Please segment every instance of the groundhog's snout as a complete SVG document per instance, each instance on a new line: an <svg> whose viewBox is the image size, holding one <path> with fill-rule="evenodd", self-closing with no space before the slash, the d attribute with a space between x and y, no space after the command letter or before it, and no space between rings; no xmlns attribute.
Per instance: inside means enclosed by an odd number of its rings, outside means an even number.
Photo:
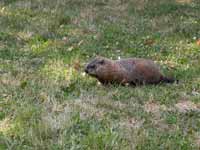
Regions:
<svg viewBox="0 0 200 150"><path fill-rule="evenodd" d="M87 73L88 74L89 73L88 69L88 65L87 65L84 70L86 74Z"/></svg>

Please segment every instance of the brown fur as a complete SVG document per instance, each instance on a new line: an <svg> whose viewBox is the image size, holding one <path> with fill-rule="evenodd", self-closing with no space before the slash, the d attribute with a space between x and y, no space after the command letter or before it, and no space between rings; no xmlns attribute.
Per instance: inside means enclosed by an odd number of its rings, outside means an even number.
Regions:
<svg viewBox="0 0 200 150"><path fill-rule="evenodd" d="M101 57L97 57L88 64L85 69L85 72L91 76L95 77L96 78L102 83L111 83L115 82L121 84L127 84L127 83L136 85L141 84L157 84L161 82L164 82L171 83L175 81L174 79L165 77L161 74L159 67L151 60L140 58L132 58L117 60L111 60L107 58Z"/></svg>

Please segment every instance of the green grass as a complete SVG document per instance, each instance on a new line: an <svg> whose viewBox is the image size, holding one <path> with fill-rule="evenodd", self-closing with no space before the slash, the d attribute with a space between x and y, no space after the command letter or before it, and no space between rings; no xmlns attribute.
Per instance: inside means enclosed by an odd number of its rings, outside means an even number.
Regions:
<svg viewBox="0 0 200 150"><path fill-rule="evenodd" d="M114 0L36 0L32 1L26 0L2 0L0 4L0 132L0 149L14 149L19 150L26 149L51 149L55 150L68 149L130 149L147 150L164 149L177 150L200 149L200 47L196 42L200 37L200 5L199 0L184 1L174 0L162 1L158 0L140 1L134 0L130 1ZM176 84L149 85L136 87L132 87L116 85L102 86L95 79L83 74L84 65L96 55L100 55L113 59L131 57L141 57L153 59L159 64L166 75L175 76L180 82ZM153 41L150 45L147 41Z"/></svg>

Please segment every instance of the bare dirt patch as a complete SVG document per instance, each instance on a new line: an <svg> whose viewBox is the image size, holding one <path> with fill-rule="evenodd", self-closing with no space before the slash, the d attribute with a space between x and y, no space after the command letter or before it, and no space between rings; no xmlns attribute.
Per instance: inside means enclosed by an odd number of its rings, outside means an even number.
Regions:
<svg viewBox="0 0 200 150"><path fill-rule="evenodd" d="M160 110L160 105L152 101L148 102L144 105L144 110L149 113L154 113L154 114L159 112Z"/></svg>
<svg viewBox="0 0 200 150"><path fill-rule="evenodd" d="M175 103L175 107L179 112L184 113L190 111L200 111L200 110L195 103L192 102L188 100L182 100L176 104Z"/></svg>
<svg viewBox="0 0 200 150"><path fill-rule="evenodd" d="M143 125L144 121L145 120L137 120L134 118L127 118L122 120L119 122L119 124L122 128L123 127L130 129L134 129L132 128L137 129L139 128Z"/></svg>

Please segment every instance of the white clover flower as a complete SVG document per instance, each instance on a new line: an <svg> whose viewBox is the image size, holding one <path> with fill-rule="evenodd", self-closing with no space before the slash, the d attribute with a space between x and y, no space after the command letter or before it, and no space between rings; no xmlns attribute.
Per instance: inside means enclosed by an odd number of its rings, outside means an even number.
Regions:
<svg viewBox="0 0 200 150"><path fill-rule="evenodd" d="M198 38L194 36L193 39L194 40L196 40Z"/></svg>
<svg viewBox="0 0 200 150"><path fill-rule="evenodd" d="M86 76L86 73L84 72L80 74L84 77Z"/></svg>

